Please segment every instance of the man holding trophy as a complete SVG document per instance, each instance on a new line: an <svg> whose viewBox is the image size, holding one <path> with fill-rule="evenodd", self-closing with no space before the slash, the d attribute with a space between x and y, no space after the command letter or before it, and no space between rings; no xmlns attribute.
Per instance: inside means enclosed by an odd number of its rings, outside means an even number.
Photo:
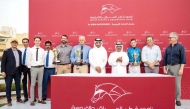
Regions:
<svg viewBox="0 0 190 109"><path fill-rule="evenodd" d="M71 58L70 56L72 64L74 64L73 73L88 73L89 56L89 52L91 48L89 46L85 45L85 37L83 36L79 36L79 45L74 46L71 53Z"/></svg>
<svg viewBox="0 0 190 109"><path fill-rule="evenodd" d="M47 91L47 87L49 80L50 82L51 75L54 75L56 71L56 66L57 65L53 64L54 58L54 54L51 49L52 45L53 44L49 41L47 41L46 40L45 45L46 50L44 54L45 59L44 57L45 61L44 59L45 64L44 68L43 83L42 87L43 101L45 101L47 96L46 95Z"/></svg>
<svg viewBox="0 0 190 109"><path fill-rule="evenodd" d="M136 48L137 41L136 43L136 39L132 38L134 39L131 39L130 44L131 46L127 51L129 59L129 70L128 68L130 74L131 73L140 73L140 65L141 60L140 56L141 58L140 53L141 55L141 51L137 46Z"/></svg>
<svg viewBox="0 0 190 109"><path fill-rule="evenodd" d="M148 36L147 35L146 40L147 45L143 47L142 52L142 62L144 62L145 69L145 73L159 73L159 61L160 63L162 56L161 58L162 54L161 56L161 51L159 47L160 46L154 45L154 37L152 36Z"/></svg>
<svg viewBox="0 0 190 109"><path fill-rule="evenodd" d="M54 63L58 64L57 67L57 74L60 74L71 73L71 68L70 55L72 50L72 46L71 46L67 44L68 40L68 39L67 35L62 35L61 40L62 43L56 47L57 48L53 50L55 57Z"/></svg>

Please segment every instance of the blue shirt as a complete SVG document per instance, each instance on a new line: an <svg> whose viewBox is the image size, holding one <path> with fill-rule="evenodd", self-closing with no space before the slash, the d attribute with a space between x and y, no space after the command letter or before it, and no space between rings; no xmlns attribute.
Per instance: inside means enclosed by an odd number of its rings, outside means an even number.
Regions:
<svg viewBox="0 0 190 109"><path fill-rule="evenodd" d="M88 66L89 62L89 52L91 48L89 46L85 45L83 45L83 51L82 49L83 53L83 61L84 59L86 61L85 65L86 63ZM81 49L81 45L78 45L74 46L71 52L71 53L70 59L71 61L73 65L76 59L77 60L78 57L75 52L77 49Z"/></svg>
<svg viewBox="0 0 190 109"><path fill-rule="evenodd" d="M172 47L171 45L167 47L164 55L163 66L167 66L167 64L178 64L176 63L181 64L186 64L186 56L184 46L180 45L182 44L177 43Z"/></svg>
<svg viewBox="0 0 190 109"><path fill-rule="evenodd" d="M141 50L137 47L132 47L127 50L127 51L129 59L129 62L134 62L135 61L132 55L135 53L138 55L136 59L136 62L140 62L141 60Z"/></svg>

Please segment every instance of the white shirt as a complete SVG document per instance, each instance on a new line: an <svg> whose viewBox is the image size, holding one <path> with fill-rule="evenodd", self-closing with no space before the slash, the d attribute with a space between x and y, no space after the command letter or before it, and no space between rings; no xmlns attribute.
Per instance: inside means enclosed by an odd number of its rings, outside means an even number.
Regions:
<svg viewBox="0 0 190 109"><path fill-rule="evenodd" d="M162 57L160 48L158 47L160 46L155 45L151 46L153 47L151 48L147 45L143 47L142 52L141 59L142 57L142 62L144 62L144 66L148 66L145 62L147 61L151 63L152 63L156 60L161 61ZM159 65L159 61L158 63L155 65Z"/></svg>
<svg viewBox="0 0 190 109"><path fill-rule="evenodd" d="M56 66L57 65L53 64L54 59L54 55L52 50L49 51L49 59L48 66L46 66L46 58L48 51L46 50L44 54L45 59L44 57L45 68L55 68Z"/></svg>
<svg viewBox="0 0 190 109"><path fill-rule="evenodd" d="M27 48L26 53L26 58L25 65L29 64L28 63L27 61L28 59L28 55L30 51L30 47L27 47L26 50ZM25 48L21 48L18 49L22 52L22 62L21 62L23 66L23 60Z"/></svg>
<svg viewBox="0 0 190 109"><path fill-rule="evenodd" d="M129 60L128 56L126 52L114 52L110 54L108 61L109 65L113 66L112 67L112 72L110 73L115 74L126 74L127 73L126 66L128 65L129 61ZM122 57L122 62L116 62L117 58L120 58L118 57Z"/></svg>
<svg viewBox="0 0 190 109"><path fill-rule="evenodd" d="M98 74L98 73L95 69L95 67L99 66L101 69L101 73L106 73L105 67L107 62L107 52L104 47L101 46L100 48L94 47L94 48L90 50L89 55L90 70L90 73L93 74Z"/></svg>
<svg viewBox="0 0 190 109"><path fill-rule="evenodd" d="M27 63L28 68L31 68L31 66L35 66L44 65L44 57L45 59L44 54L45 52L43 48L39 47L38 52L38 61L36 61L36 55L37 49L36 48L38 47L35 46L31 48L29 54L28 58Z"/></svg>

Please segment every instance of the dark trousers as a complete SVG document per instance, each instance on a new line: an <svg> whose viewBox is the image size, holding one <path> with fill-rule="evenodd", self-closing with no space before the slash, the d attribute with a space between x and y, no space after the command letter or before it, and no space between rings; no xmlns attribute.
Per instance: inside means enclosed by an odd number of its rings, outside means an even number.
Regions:
<svg viewBox="0 0 190 109"><path fill-rule="evenodd" d="M19 73L19 69L17 68L18 69L12 69L16 71L15 72L14 75L6 75L5 79L6 87L6 93L7 101L12 101L11 96L11 91L12 81L14 78L16 90L17 99L20 99L21 98L20 89L21 74Z"/></svg>
<svg viewBox="0 0 190 109"><path fill-rule="evenodd" d="M43 98L46 98L47 96L47 87L48 83L50 80L51 75L54 75L55 71L55 68L47 69L49 68L44 68L43 82L42 90Z"/></svg>
<svg viewBox="0 0 190 109"><path fill-rule="evenodd" d="M28 98L27 84L27 74L29 77L29 81L31 81L30 69L25 66L22 67L23 69L24 76L22 80L23 85L22 83L23 87L24 97L27 98Z"/></svg>

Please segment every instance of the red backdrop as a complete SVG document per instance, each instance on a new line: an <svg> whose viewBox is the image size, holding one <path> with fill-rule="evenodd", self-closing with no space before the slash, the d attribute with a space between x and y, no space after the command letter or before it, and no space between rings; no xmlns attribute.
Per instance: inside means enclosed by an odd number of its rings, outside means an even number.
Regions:
<svg viewBox="0 0 190 109"><path fill-rule="evenodd" d="M188 43L188 38L190 35L190 31L189 27L190 21L189 7L190 1L188 0L147 0L103 0L55 0L40 0L36 1L30 0L29 3L29 32L30 46L33 46L33 38L37 35L42 37L42 47L44 47L44 42L47 40L51 40L53 43L53 47L56 47L60 42L60 36L64 34L68 35L69 39L69 44L73 46L77 44L79 35L83 35L86 36L86 44L93 47L93 40L98 37L103 39L104 46L107 50L109 54L115 50L114 45L115 41L121 41L124 45L124 51L129 47L129 43L131 38L136 38L138 42L138 47L142 48L142 47L146 45L145 38L147 35L151 35L155 37L155 44L159 45L163 55L168 44L168 36L170 32L174 31L179 33L179 42L185 46L187 58L187 62L182 79L182 99L190 99L190 79L189 81L190 73L190 64L188 61L190 53L190 46ZM111 67L107 66L107 72L110 72L110 68ZM159 73L163 73L161 68ZM143 65L142 67L142 72L144 72Z"/></svg>

